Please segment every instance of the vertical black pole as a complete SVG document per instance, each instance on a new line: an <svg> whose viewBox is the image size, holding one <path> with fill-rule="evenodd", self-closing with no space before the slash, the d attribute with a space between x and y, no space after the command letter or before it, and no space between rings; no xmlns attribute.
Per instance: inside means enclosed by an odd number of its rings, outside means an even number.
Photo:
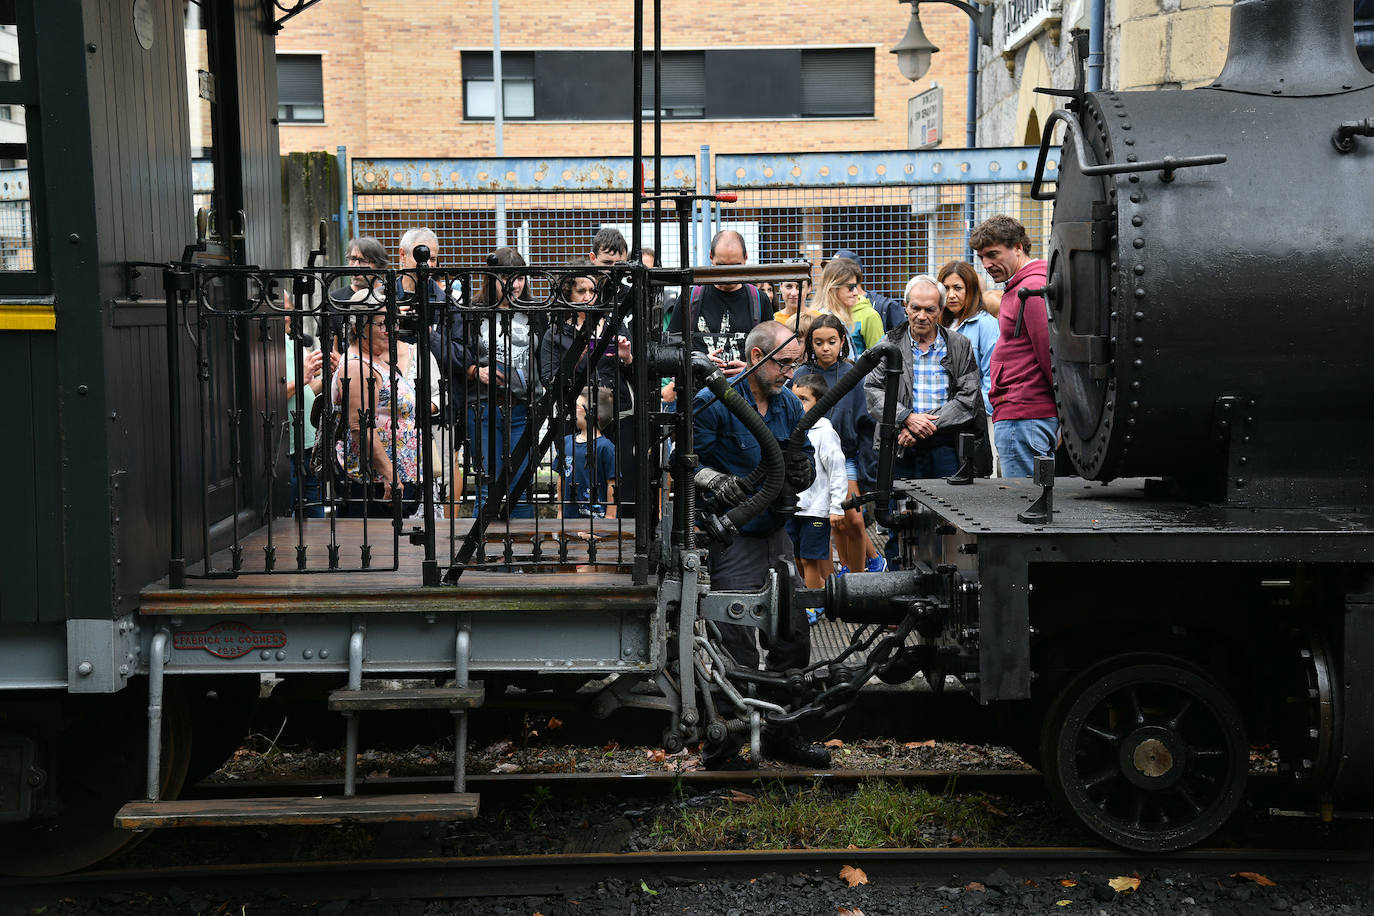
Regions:
<svg viewBox="0 0 1374 916"><path fill-rule="evenodd" d="M662 59L661 0L654 0L654 103L654 164L655 168L654 201L654 241L656 264L661 266L663 257L662 230L662 202L661 197L664 188L662 162Z"/></svg>
<svg viewBox="0 0 1374 916"><path fill-rule="evenodd" d="M192 275L184 269L166 268L163 273L166 308L170 455L170 531L169 586L177 589L185 587L186 569L183 539L183 505L182 448L180 407L179 310L188 298Z"/></svg>
<svg viewBox="0 0 1374 916"><path fill-rule="evenodd" d="M432 439L433 435L430 393L432 381L428 344L434 304L430 301L431 282L427 256L422 262L418 257L416 287L419 303L419 325L413 358L418 360L417 411L420 417L420 443L421 481L424 516L424 558L422 566L423 586L439 586L440 578L435 552L435 509L433 495Z"/></svg>
<svg viewBox="0 0 1374 916"><path fill-rule="evenodd" d="M643 60L644 0L635 0L634 13L633 96L633 160L632 179L635 183L632 210L632 223L631 254L637 254L642 250L642 229L641 224L643 209L644 180L642 140L643 116L643 77L642 68Z"/></svg>

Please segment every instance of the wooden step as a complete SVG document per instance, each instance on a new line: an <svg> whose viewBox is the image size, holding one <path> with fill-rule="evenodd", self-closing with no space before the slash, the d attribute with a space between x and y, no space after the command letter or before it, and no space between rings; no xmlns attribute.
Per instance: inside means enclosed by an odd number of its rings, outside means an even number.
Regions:
<svg viewBox="0 0 1374 916"><path fill-rule="evenodd" d="M459 710L480 707L484 700L484 688L479 685L465 688L452 687L354 690L342 689L332 691L329 697L329 708L334 711L440 709Z"/></svg>
<svg viewBox="0 0 1374 916"><path fill-rule="evenodd" d="M480 797L473 793L437 793L357 796L257 798L161 801L157 802L139 801L125 804L115 816L115 827L127 829L268 825L303 826L370 823L398 821L418 822L468 820L477 817Z"/></svg>

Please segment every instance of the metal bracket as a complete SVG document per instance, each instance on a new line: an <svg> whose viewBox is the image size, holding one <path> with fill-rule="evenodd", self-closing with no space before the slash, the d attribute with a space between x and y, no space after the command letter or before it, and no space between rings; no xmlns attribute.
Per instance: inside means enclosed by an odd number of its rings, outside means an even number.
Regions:
<svg viewBox="0 0 1374 916"><path fill-rule="evenodd" d="M67 621L67 666L68 690L72 693L113 693L123 689L138 666L141 650L138 627L133 614L114 619L73 619Z"/></svg>
<svg viewBox="0 0 1374 916"><path fill-rule="evenodd" d="M767 584L757 592L712 591L701 597L698 613L702 619L759 628L771 637L777 635L778 625L776 610L779 606L779 586L777 572L770 569Z"/></svg>
<svg viewBox="0 0 1374 916"><path fill-rule="evenodd" d="M1041 495L1032 505L1017 515L1018 521L1029 524L1049 524L1053 518L1053 499L1055 460L1054 455L1038 456L1034 459L1033 474L1033 481L1035 485L1042 487Z"/></svg>

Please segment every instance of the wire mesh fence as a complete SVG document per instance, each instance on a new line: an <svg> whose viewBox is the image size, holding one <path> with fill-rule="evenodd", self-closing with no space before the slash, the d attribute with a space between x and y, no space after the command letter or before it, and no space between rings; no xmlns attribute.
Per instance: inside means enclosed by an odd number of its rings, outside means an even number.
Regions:
<svg viewBox="0 0 1374 916"><path fill-rule="evenodd" d="M912 275L935 272L951 259L975 260L966 243L973 226L995 214L1010 214L1025 225L1036 253L1042 251L1050 229L1051 207L1030 197L1034 149L1004 149L715 157L715 191L734 193L738 200L693 214L688 233L688 262L705 263L704 240L721 229L735 229L745 238L750 262L808 261L818 279L820 267L842 247L859 253L869 290L897 296ZM531 178L527 160L412 160L360 160L354 162L354 208L357 233L378 238L389 252L408 228L427 225L438 236L443 264L481 264L491 251L506 244L518 248L530 265L552 266L589 253L591 239L602 227L618 228L629 239L634 195L626 168L607 170L600 189L588 190L585 177L601 160L547 164ZM642 244L656 248L660 264L679 264L679 229L674 208L667 206L656 237L651 212L645 212ZM668 178L680 187L708 186L710 175L697 176L688 158ZM1050 161L1046 174L1052 179L1056 162Z"/></svg>

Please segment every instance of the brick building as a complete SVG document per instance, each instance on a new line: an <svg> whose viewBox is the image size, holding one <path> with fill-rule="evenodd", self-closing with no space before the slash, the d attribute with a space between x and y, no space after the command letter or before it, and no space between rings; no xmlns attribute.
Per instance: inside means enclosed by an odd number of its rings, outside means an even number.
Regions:
<svg viewBox="0 0 1374 916"><path fill-rule="evenodd" d="M928 36L942 48L931 71L913 84L900 75L890 49L903 35L911 8L894 0L763 2L756 0L663 0L665 154L694 154L703 143L723 152L901 149L907 148L907 100L936 83L943 87L943 146L964 145L967 18L955 8L935 3L921 10ZM328 0L292 19L278 37L282 152L346 148L353 157L462 157L494 155L490 0ZM632 3L575 8L550 0L503 4L500 24L506 104L503 148L506 156L604 156L630 153ZM646 45L652 45L652 4L647 4Z"/></svg>

